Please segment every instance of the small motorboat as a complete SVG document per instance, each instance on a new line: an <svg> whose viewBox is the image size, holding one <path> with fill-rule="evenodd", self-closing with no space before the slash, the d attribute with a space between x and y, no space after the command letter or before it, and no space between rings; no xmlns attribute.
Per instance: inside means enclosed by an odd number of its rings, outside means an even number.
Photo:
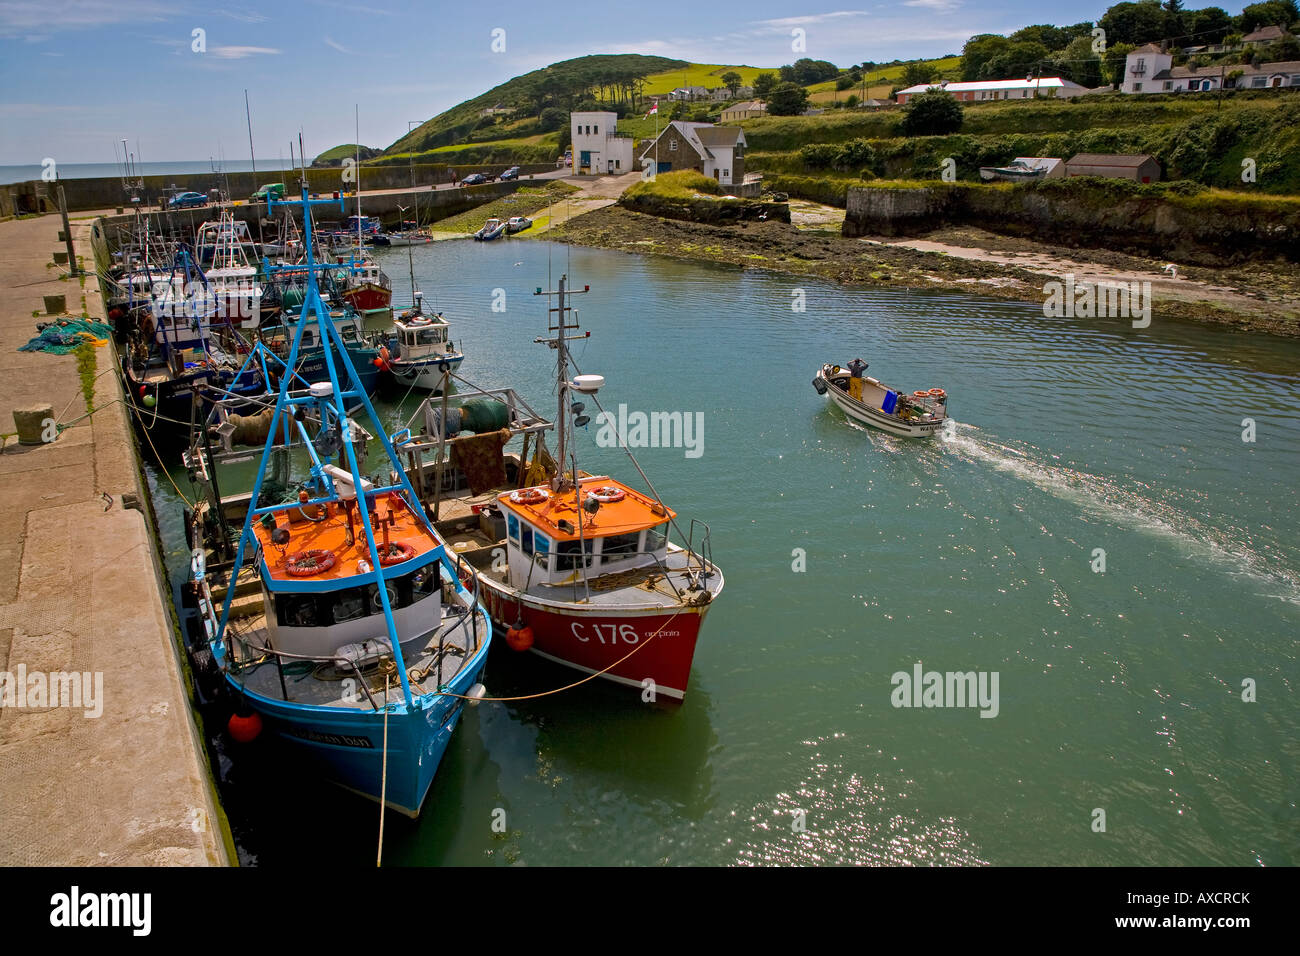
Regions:
<svg viewBox="0 0 1300 956"><path fill-rule="evenodd" d="M507 232L511 234L523 231L531 227L533 223L531 219L522 216L510 217L507 223Z"/></svg>
<svg viewBox="0 0 1300 956"><path fill-rule="evenodd" d="M980 167L981 179L985 181L1022 181L1035 179L1043 177L1047 171L1045 167L1036 167L1018 159L1003 167Z"/></svg>
<svg viewBox="0 0 1300 956"><path fill-rule="evenodd" d="M505 234L506 227L506 223L499 219L490 217L479 231L474 234L475 240L485 241L494 240L499 238Z"/></svg>
<svg viewBox="0 0 1300 956"><path fill-rule="evenodd" d="M422 295L417 290L414 294L414 307L405 311L394 320L388 348L380 353L383 367L390 371L395 382L400 386L440 391L444 383L444 372L454 372L464 360L464 354L456 350L449 336L449 324L440 312L427 316L422 312Z"/></svg>
<svg viewBox="0 0 1300 956"><path fill-rule="evenodd" d="M940 430L948 416L946 391L940 387L909 392L883 384L875 378L863 376L868 364L855 358L847 367L831 364L823 365L811 383L819 395L829 395L832 401L853 420L902 437L930 437Z"/></svg>

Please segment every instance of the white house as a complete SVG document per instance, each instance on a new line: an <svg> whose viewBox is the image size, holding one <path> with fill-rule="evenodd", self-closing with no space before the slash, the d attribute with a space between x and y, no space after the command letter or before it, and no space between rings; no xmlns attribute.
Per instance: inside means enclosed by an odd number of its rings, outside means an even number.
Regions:
<svg viewBox="0 0 1300 956"><path fill-rule="evenodd" d="M744 184L744 152L747 145L742 128L673 120L656 139L650 141L640 157L641 166L645 167L654 161L657 173L693 169L726 185Z"/></svg>
<svg viewBox="0 0 1300 956"><path fill-rule="evenodd" d="M1029 99L1033 98L1082 95L1089 92L1086 87L1060 77L1031 77L1022 79L966 81L919 84L897 92L897 102L904 105L911 97L933 89L940 89L963 101L988 101L1004 99Z"/></svg>
<svg viewBox="0 0 1300 956"><path fill-rule="evenodd" d="M1120 88L1123 93L1142 94L1176 92L1205 92L1223 89L1256 89L1275 88L1300 89L1300 61L1265 62L1254 67L1248 63L1197 67L1193 65L1173 67L1172 54L1151 42L1127 54L1124 79Z"/></svg>
<svg viewBox="0 0 1300 956"><path fill-rule="evenodd" d="M634 170L634 143L633 138L617 135L617 114L613 112L593 112L571 112L572 153L574 158L574 172L581 174L621 173Z"/></svg>

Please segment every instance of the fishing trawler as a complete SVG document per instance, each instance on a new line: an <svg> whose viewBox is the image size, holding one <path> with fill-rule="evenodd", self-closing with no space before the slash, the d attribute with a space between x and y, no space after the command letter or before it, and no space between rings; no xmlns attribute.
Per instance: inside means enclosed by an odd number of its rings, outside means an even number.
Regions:
<svg viewBox="0 0 1300 956"><path fill-rule="evenodd" d="M194 549L192 575L205 652L237 708L228 725L233 737L247 740L265 731L303 757L327 779L412 817L417 816L466 702L484 696L479 679L491 640L490 621L475 595L461 581L400 466L393 481L376 483L363 476L357 438L360 428L347 409L362 410L379 432L374 436L390 468L398 464L393 438L386 434L320 299L313 262L310 215L304 215L307 294L284 369L295 369L310 313L325 339L326 377L303 388L297 374L284 374L265 432L265 442L219 608L215 603L204 549ZM296 494L272 494L267 471L273 458L288 450L307 457L311 465ZM305 180L300 201L270 203L308 208L331 200L310 200ZM251 593L240 594L246 559L251 567ZM202 456L193 466L206 472L212 465Z"/></svg>
<svg viewBox="0 0 1300 956"><path fill-rule="evenodd" d="M915 390L909 395L905 390L885 385L875 378L863 376L869 364L856 358L845 367L831 364L823 365L811 383L819 395L827 396L854 421L903 437L921 437L932 436L942 429L947 416L947 392L941 388Z"/></svg>
<svg viewBox="0 0 1300 956"><path fill-rule="evenodd" d="M568 343L579 326L571 319L566 278L561 277L557 292L550 338L537 340L558 350L558 469L544 446L544 433L534 420L510 415L480 398L457 409L427 399L420 412L426 423L421 439L406 448L439 450L432 509L436 516L443 505L450 470L451 494L470 506L460 514L434 520L437 532L479 582L485 605L509 646L614 682L673 699L684 697L702 621L725 584L722 572L712 560L708 526L693 519L686 534L631 456L648 492L605 475L590 475L578 469L571 433L589 422L582 397L597 403L603 377L579 374L570 381ZM511 469L502 465L504 441L514 434L536 431L533 462L527 463L527 445ZM429 466L419 462L417 485L425 486ZM451 461L442 460L443 448L453 448ZM507 480L492 484L493 469ZM684 544L669 540L674 529Z"/></svg>
<svg viewBox="0 0 1300 956"><path fill-rule="evenodd" d="M449 336L450 325L440 312L427 316L423 310L423 295L416 285L413 266L413 252L408 244L408 263L413 304L396 318L387 345L381 352L379 367L388 369L397 385L411 389L438 390L445 381L444 373L457 370L464 358L464 354L456 350Z"/></svg>

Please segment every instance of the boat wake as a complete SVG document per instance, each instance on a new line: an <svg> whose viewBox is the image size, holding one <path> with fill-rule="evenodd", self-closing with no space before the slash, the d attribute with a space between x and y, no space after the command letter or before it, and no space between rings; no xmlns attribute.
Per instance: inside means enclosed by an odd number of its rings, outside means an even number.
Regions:
<svg viewBox="0 0 1300 956"><path fill-rule="evenodd" d="M1048 463L1042 450L1025 443L1007 443L985 436L974 426L956 423L956 433L950 438L935 437L935 446L944 454L951 454L964 461L985 465L1021 480L1106 522L1174 542L1187 556L1269 585L1261 594L1300 605L1300 572L1284 565L1289 557L1253 545L1251 531L1227 523L1211 526L1193 516L1190 509L1157 499L1156 494L1170 494L1134 480L1126 487L1116 479Z"/></svg>

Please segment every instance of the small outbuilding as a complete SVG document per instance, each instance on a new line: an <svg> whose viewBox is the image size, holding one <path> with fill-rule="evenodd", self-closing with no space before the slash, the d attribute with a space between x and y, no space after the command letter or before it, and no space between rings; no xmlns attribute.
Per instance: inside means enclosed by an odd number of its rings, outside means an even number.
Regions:
<svg viewBox="0 0 1300 956"><path fill-rule="evenodd" d="M1149 154L1101 154L1079 153L1066 162L1066 177L1093 176L1109 178L1127 179L1142 183L1158 182L1161 177L1161 169L1159 161Z"/></svg>

